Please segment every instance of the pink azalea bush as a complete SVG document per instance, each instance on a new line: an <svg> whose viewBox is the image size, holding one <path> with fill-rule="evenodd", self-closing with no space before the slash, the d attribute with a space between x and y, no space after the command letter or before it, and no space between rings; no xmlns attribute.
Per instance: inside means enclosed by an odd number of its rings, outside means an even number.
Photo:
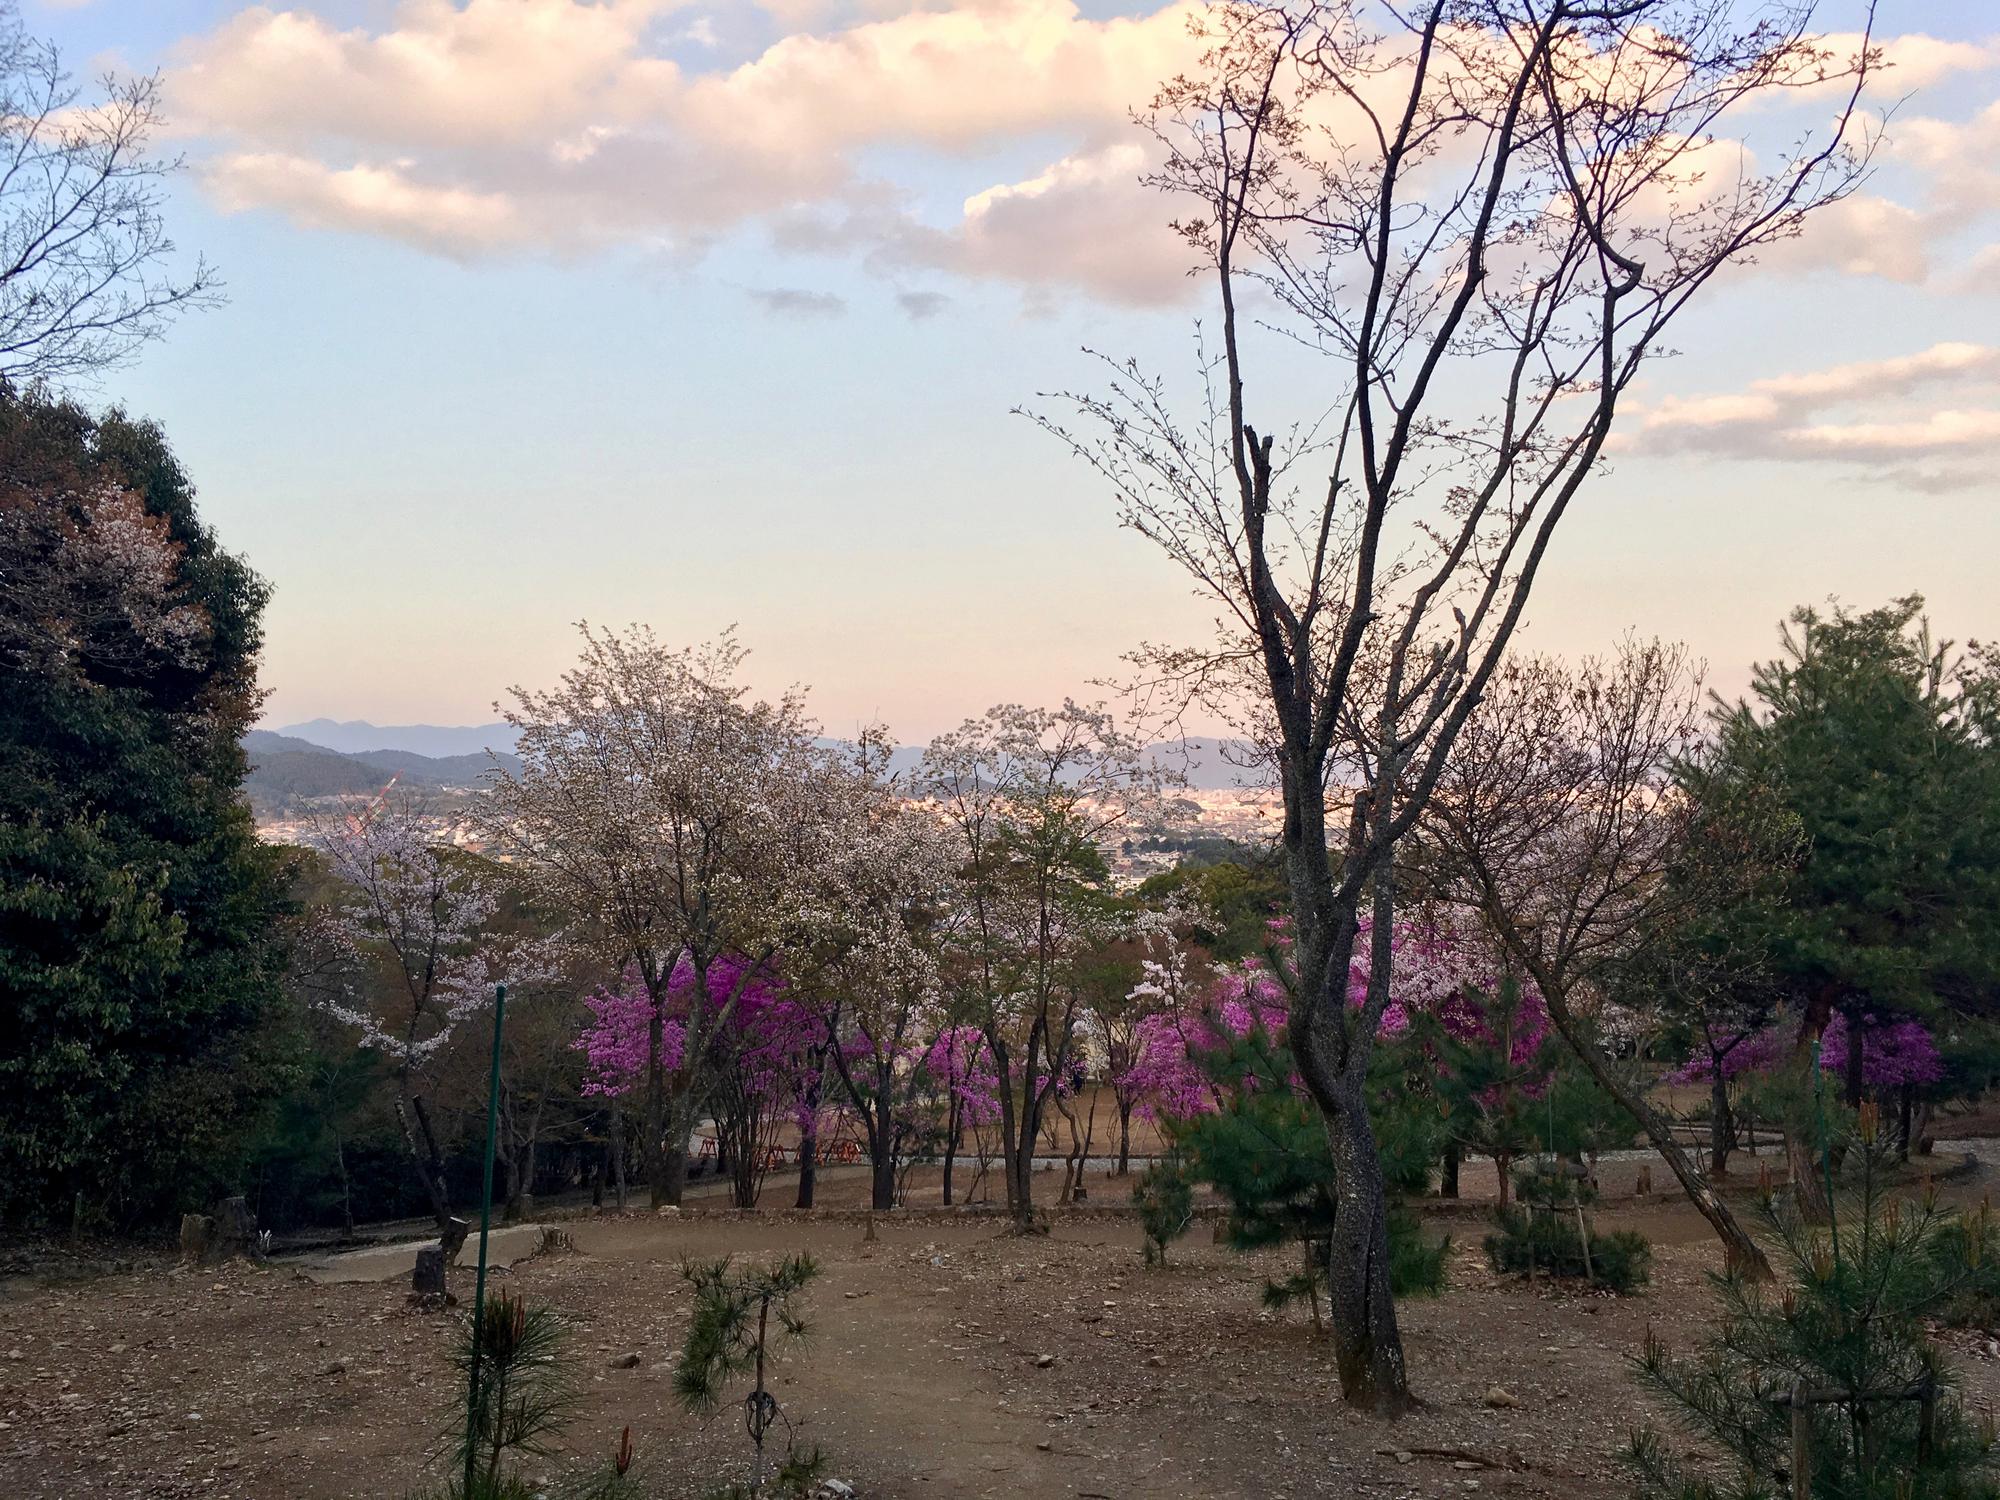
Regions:
<svg viewBox="0 0 2000 1500"><path fill-rule="evenodd" d="M1868 1016L1861 1027L1863 1084L1873 1089L1932 1084L1944 1077L1944 1063L1928 1027L1912 1016L1884 1020ZM1746 1075L1765 1076L1779 1070L1794 1053L1796 1027L1780 1022L1744 1037L1728 1039L1721 1061L1721 1073L1727 1081ZM1846 1073L1850 1027L1845 1013L1836 1014L1821 1034L1821 1070L1838 1075ZM1715 1061L1705 1050L1666 1078L1677 1084L1706 1083L1714 1076Z"/></svg>
<svg viewBox="0 0 2000 1500"><path fill-rule="evenodd" d="M1125 1079L1141 1100L1140 1111L1149 1116L1186 1116L1217 1108L1213 1085L1197 1060L1201 1053L1258 1028L1277 1036L1287 1023L1287 1002L1276 976L1256 959L1221 971L1191 1013L1164 1011L1144 1018L1136 1029ZM1391 994L1377 1034L1386 1040L1407 1033L1418 1016L1433 1016L1459 1040L1490 1039L1487 1015L1476 996L1498 987L1498 968L1472 939L1432 926L1399 923L1392 936ZM1525 1062L1541 1049L1550 1025L1540 993L1526 986L1517 1016L1511 1051L1514 1061ZM1365 1001L1368 985L1370 922L1363 918L1349 975L1348 1002L1357 1007Z"/></svg>

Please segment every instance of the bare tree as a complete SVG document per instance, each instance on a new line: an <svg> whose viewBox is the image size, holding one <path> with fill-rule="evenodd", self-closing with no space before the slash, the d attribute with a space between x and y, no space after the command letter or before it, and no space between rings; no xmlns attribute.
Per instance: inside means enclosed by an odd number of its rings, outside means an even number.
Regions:
<svg viewBox="0 0 2000 1500"><path fill-rule="evenodd" d="M88 101L52 44L27 35L13 0L0 5L0 379L17 386L39 379L59 383L118 365L185 311L218 303L221 286L215 271L199 259L185 274L175 272L176 250L162 217L167 179L181 169L180 159L151 154L160 120L160 78L102 77L98 97Z"/></svg>
<svg viewBox="0 0 2000 1500"><path fill-rule="evenodd" d="M1588 1012L1589 998L1618 967L1648 967L1668 959L1671 941L1724 897L1716 883L1748 872L1741 864L1709 863L1710 879L1696 879L1691 847L1718 831L1706 824L1701 806L1675 786L1676 765L1697 750L1705 722L1700 674L1681 648L1627 641L1610 661L1587 660L1573 669L1547 657L1508 662L1496 675L1464 729L1425 814L1423 833L1446 891L1476 908L1501 945L1541 990L1551 1021L1588 1072L1632 1116L1724 1245L1731 1266L1754 1277L1770 1274L1762 1253L1674 1135L1670 1123L1611 1062Z"/></svg>
<svg viewBox="0 0 2000 1500"><path fill-rule="evenodd" d="M1161 382L1123 365L1108 395L1069 398L1096 435L1072 443L1116 487L1125 520L1164 548L1219 605L1220 635L1210 647L1155 658L1173 684L1208 692L1250 669L1285 800L1284 846L1294 927L1289 1043L1324 1118L1340 1186L1329 1276L1338 1369L1348 1402L1398 1413L1410 1397L1389 1283L1384 1186L1363 1087L1388 984L1352 1008L1345 997L1362 901L1392 904L1391 854L1420 818L1462 728L1503 657L1559 522L1600 463L1623 395L1720 270L1787 236L1861 180L1868 150L1850 128L1868 57L1839 57L1813 38L1811 3L1764 4L1740 25L1728 0L1434 0L1409 8L1351 0L1220 5L1196 23L1209 45L1201 69L1167 83L1144 118L1166 153L1154 180L1183 206L1180 228L1217 289L1220 349L1202 364L1209 398L1192 424L1177 416ZM1830 94L1835 121L1758 159L1730 132L1750 129L1773 96ZM1313 391L1308 417L1279 445L1272 419L1282 381ZM1387 979L1392 922L1376 920L1369 964ZM1366 792L1344 798L1338 785L1360 757L1369 763Z"/></svg>

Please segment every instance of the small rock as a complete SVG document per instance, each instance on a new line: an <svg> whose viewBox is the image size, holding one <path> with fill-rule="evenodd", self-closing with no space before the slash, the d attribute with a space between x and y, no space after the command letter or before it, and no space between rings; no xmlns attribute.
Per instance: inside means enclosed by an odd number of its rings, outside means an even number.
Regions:
<svg viewBox="0 0 2000 1500"><path fill-rule="evenodd" d="M616 1369L630 1369L635 1368L642 1362L640 1353L634 1352L628 1352L617 1356L609 1361L609 1367Z"/></svg>
<svg viewBox="0 0 2000 1500"><path fill-rule="evenodd" d="M1501 1386L1496 1385L1488 1390L1484 1398L1485 1406L1496 1409L1514 1409L1520 1406L1519 1400L1512 1392Z"/></svg>
<svg viewBox="0 0 2000 1500"><path fill-rule="evenodd" d="M1473 1460L1460 1459L1453 1462L1453 1468L1460 1470L1477 1470L1482 1466Z"/></svg>
<svg viewBox="0 0 2000 1500"><path fill-rule="evenodd" d="M1034 1362L1037 1368L1050 1368L1055 1362L1055 1355L1047 1353L1038 1354Z"/></svg>
<svg viewBox="0 0 2000 1500"><path fill-rule="evenodd" d="M327 1377L346 1374L347 1366L344 1360L334 1360L321 1368L319 1374Z"/></svg>
<svg viewBox="0 0 2000 1500"><path fill-rule="evenodd" d="M1146 1360L1146 1364L1151 1367L1157 1368L1164 1367L1167 1362L1164 1356L1156 1353L1152 1355Z"/></svg>
<svg viewBox="0 0 2000 1500"><path fill-rule="evenodd" d="M1415 1454L1408 1450L1397 1450L1394 1454L1395 1461L1399 1464L1407 1464L1414 1460Z"/></svg>

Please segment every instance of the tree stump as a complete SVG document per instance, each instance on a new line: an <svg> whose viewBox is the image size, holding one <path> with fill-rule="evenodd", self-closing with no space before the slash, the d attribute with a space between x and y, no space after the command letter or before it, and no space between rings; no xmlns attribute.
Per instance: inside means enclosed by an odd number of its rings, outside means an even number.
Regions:
<svg viewBox="0 0 2000 1500"><path fill-rule="evenodd" d="M471 1227L469 1221L462 1218L454 1217L447 1220L447 1226L441 1237L440 1244L447 1264L454 1262L465 1244Z"/></svg>
<svg viewBox="0 0 2000 1500"><path fill-rule="evenodd" d="M213 1239L214 1221L206 1215L188 1213L183 1215L180 1233L180 1249L181 1259L184 1264L195 1265L201 1264L207 1257Z"/></svg>
<svg viewBox="0 0 2000 1500"><path fill-rule="evenodd" d="M249 1210L246 1198L239 1195L227 1198L218 1206L213 1217L210 1241L207 1258L220 1261L240 1256L255 1257L260 1247L254 1219Z"/></svg>
<svg viewBox="0 0 2000 1500"><path fill-rule="evenodd" d="M422 1247L418 1250L412 1276L411 1299L428 1305L442 1305L448 1300L447 1275L447 1262L442 1245Z"/></svg>
<svg viewBox="0 0 2000 1500"><path fill-rule="evenodd" d="M1642 1165L1638 1168L1635 1186L1635 1193L1639 1196L1650 1196L1652 1192L1652 1174L1650 1165Z"/></svg>

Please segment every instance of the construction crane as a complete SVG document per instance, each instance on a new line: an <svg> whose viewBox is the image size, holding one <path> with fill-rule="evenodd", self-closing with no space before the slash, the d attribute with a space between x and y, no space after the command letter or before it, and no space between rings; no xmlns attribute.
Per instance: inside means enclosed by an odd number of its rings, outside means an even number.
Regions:
<svg viewBox="0 0 2000 1500"><path fill-rule="evenodd" d="M400 769L392 774L389 780L372 800L368 806L354 821L354 827L357 832L365 828L382 806L389 794L400 778Z"/></svg>

